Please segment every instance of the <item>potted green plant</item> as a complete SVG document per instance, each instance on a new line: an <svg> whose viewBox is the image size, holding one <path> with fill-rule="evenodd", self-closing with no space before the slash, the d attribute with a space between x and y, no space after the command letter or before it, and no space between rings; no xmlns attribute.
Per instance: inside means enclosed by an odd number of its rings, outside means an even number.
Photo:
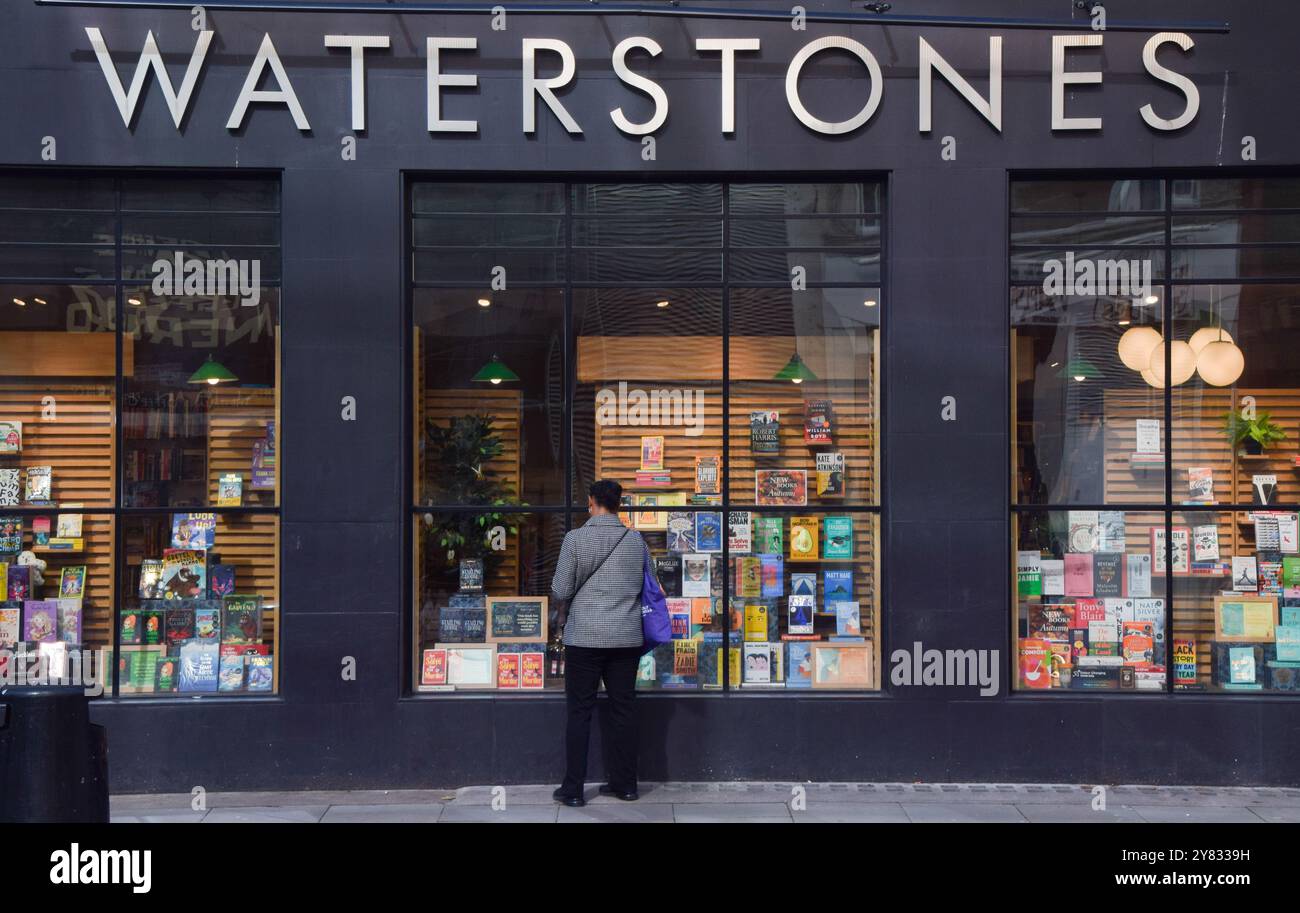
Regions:
<svg viewBox="0 0 1300 913"><path fill-rule="evenodd" d="M1245 454L1254 455L1262 454L1265 448L1285 439L1286 435L1280 426L1273 422L1269 411L1259 411L1254 418L1245 418L1236 411L1225 413L1223 430L1234 450L1240 447Z"/></svg>

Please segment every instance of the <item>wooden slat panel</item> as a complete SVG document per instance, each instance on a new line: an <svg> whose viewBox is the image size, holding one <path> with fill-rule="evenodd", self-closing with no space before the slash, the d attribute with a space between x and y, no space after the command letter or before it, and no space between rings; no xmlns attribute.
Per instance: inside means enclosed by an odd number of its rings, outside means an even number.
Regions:
<svg viewBox="0 0 1300 913"><path fill-rule="evenodd" d="M0 375L37 378L60 377L97 377L114 378L116 369L116 340L113 332L0 331ZM124 375L133 375L133 337L126 334L123 338Z"/></svg>

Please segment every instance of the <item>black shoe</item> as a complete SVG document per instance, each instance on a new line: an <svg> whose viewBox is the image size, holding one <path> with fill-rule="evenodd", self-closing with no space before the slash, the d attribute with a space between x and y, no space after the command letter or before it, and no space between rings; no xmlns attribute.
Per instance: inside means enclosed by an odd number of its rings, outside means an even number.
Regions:
<svg viewBox="0 0 1300 913"><path fill-rule="evenodd" d="M581 794L577 795L572 795L564 791L563 788L557 788L553 793L554 800L568 807L576 808L585 806L585 799Z"/></svg>
<svg viewBox="0 0 1300 913"><path fill-rule="evenodd" d="M613 796L623 801L636 801L639 797L639 793L635 790L623 792L617 791L608 784L604 784L599 787L598 793L601 795Z"/></svg>

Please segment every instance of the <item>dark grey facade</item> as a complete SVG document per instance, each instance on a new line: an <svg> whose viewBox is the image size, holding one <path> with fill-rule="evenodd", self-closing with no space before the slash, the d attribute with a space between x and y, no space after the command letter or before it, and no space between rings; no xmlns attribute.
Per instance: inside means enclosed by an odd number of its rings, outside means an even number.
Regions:
<svg viewBox="0 0 1300 913"><path fill-rule="evenodd" d="M1104 117L1101 131L1052 131L1050 69L1054 28L956 27L787 22L509 13L506 31L493 31L490 14L375 14L208 11L215 38L187 118L177 130L151 77L132 128L124 127L83 29L98 26L128 81L147 32L152 29L176 84L195 44L188 11L36 6L27 0L10 4L0 36L0 165L48 168L270 169L283 175L281 684L275 699L98 701L93 716L109 728L112 786L117 792L271 788L396 787L551 781L560 773L563 702L559 696L408 695L407 487L400 453L410 449L405 414L403 183L407 172L566 175L885 175L889 200L883 422L883 648L998 649L1003 660L1000 695L981 699L974 688L893 687L871 695L647 694L641 702L644 779L960 780L1299 784L1300 706L1282 696L1011 694L1007 202L1009 176L1020 171L1206 171L1300 167L1293 43L1300 11L1279 2L1234 9L1206 0L1114 2L1102 49L1072 52L1068 69L1102 69L1105 83L1066 91L1069 115ZM799 123L784 101L785 68L799 47L822 35L848 35L873 50L885 74L880 108L866 125L844 136L818 136ZM562 38L576 51L578 80L559 95L585 132L573 137L542 107L535 136L521 131L520 39ZM941 79L934 83L934 130L918 132L918 36L923 36L983 92L990 33L1004 36L1003 130L995 131ZM607 113L620 105L634 121L648 116L648 100L616 79L608 55L629 35L652 36L665 51L634 66L663 85L672 107L648 162L639 139L619 133ZM1144 72L1141 47L1153 34L1234 16L1226 31L1191 31L1193 51L1162 50L1161 61L1197 82L1201 110L1190 126L1166 134L1148 127L1137 112L1148 102L1167 118L1183 109L1183 96ZM477 36L478 50L447 57L446 71L479 73L478 89L446 89L443 116L479 119L478 134L430 136L425 125L425 35ZM302 133L282 105L254 105L242 130L224 127L264 32L271 35L312 128ZM804 97L821 118L840 120L859 108L867 90L863 69L848 58L821 57L805 72ZM357 138L355 162L339 154L350 123L348 53L323 47L324 34L388 34L392 49L367 52L367 130ZM1087 19L1071 1L898 2L891 14ZM695 37L760 37L763 50L738 57L735 134L720 132L718 55L695 52ZM809 11L861 12L846 0L811 0ZM341 397L357 398L357 422L339 422ZM940 400L957 396L957 421L940 421ZM357 680L341 679L342 656L357 657ZM1242 137L1255 137L1258 160L1242 162ZM44 136L56 137L57 161L41 161ZM956 138L956 160L941 157L944 136ZM790 4L751 0L744 7L788 10ZM1121 20L1153 23L1136 31L1118 29Z"/></svg>

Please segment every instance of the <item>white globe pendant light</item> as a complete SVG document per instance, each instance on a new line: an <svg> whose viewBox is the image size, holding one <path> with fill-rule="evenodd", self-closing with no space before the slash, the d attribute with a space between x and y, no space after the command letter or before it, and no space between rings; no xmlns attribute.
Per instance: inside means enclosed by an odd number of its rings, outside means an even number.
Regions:
<svg viewBox="0 0 1300 913"><path fill-rule="evenodd" d="M1198 356L1205 347L1213 342L1222 341L1229 343L1235 342L1228 332L1220 327L1207 326L1197 330L1188 341L1189 345Z"/></svg>
<svg viewBox="0 0 1300 913"><path fill-rule="evenodd" d="M1131 370L1141 371L1147 368L1150 362L1151 354L1162 342L1162 336L1155 328L1148 326L1133 326L1126 330L1120 338L1118 345L1118 354L1122 363Z"/></svg>
<svg viewBox="0 0 1300 913"><path fill-rule="evenodd" d="M1162 387L1166 381L1165 372L1165 353L1167 344L1171 362L1171 386L1178 386L1190 379L1196 370L1196 355L1186 341L1176 340L1171 343L1159 345L1151 352L1148 369Z"/></svg>
<svg viewBox="0 0 1300 913"><path fill-rule="evenodd" d="M1150 386L1157 389L1162 389L1164 386L1163 382L1155 377L1155 376L1149 368L1143 368L1140 373L1144 381Z"/></svg>
<svg viewBox="0 0 1300 913"><path fill-rule="evenodd" d="M1241 377L1245 366L1244 355L1234 343L1226 340L1208 343L1197 356L1196 365L1197 371L1207 384L1218 387L1230 386Z"/></svg>

